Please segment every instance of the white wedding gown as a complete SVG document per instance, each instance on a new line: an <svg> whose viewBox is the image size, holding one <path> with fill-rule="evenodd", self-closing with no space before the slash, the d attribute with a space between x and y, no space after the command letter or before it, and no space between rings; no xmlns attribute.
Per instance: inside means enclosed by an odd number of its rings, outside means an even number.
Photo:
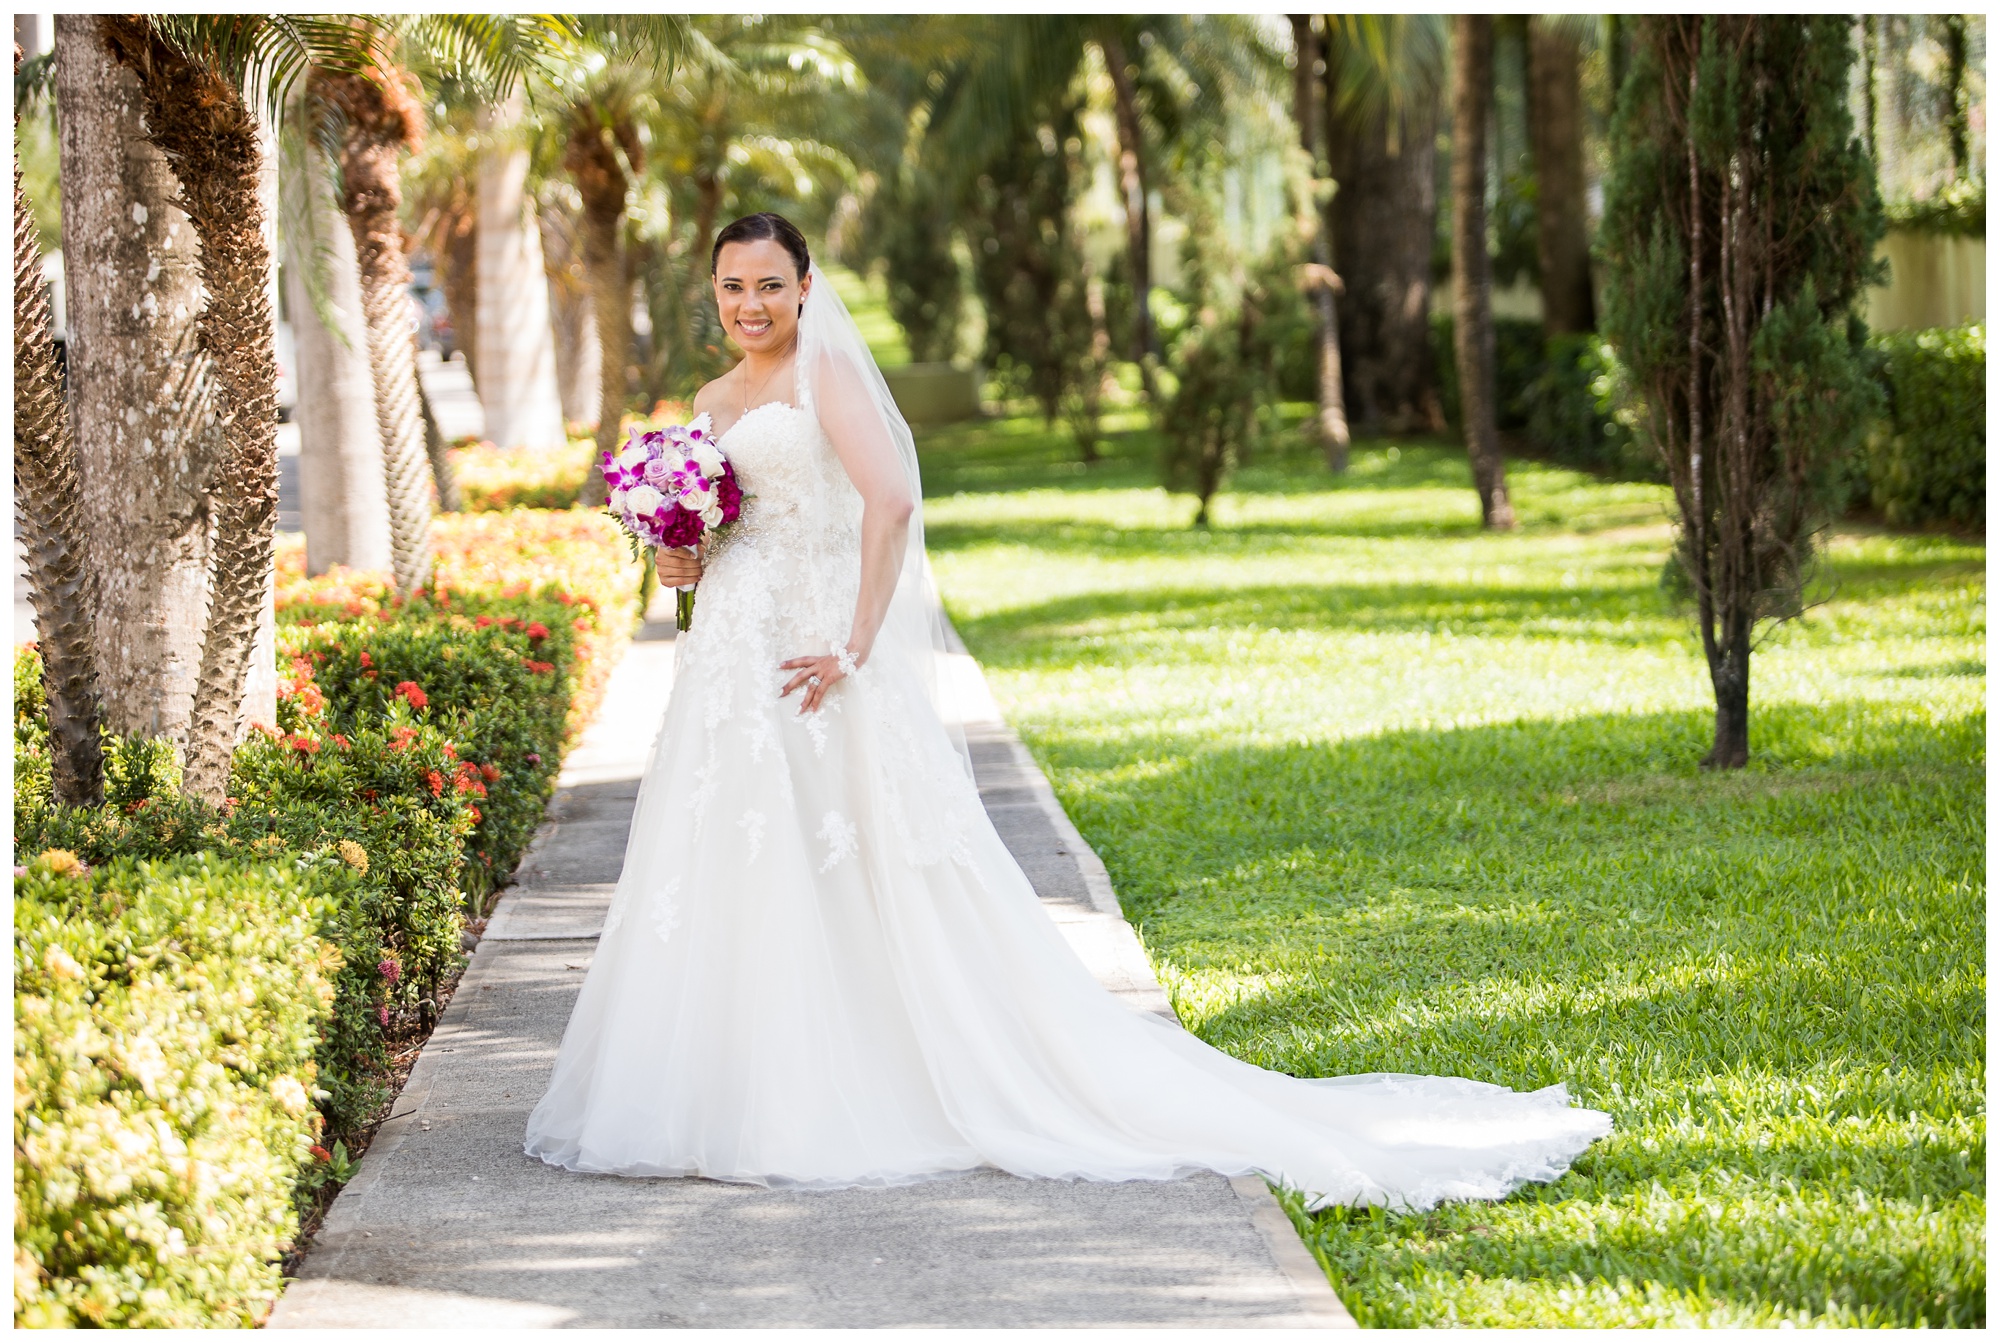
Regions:
<svg viewBox="0 0 2000 1343"><path fill-rule="evenodd" d="M1561 1085L1526 1094L1466 1079L1384 1074L1305 1081L1245 1064L1110 996L1072 952L985 815L973 782L914 669L878 656L828 693L822 713L800 717L798 696L780 700L783 659L826 652L846 639L858 592L860 499L811 408L774 402L750 410L721 440L750 501L709 560L654 754L641 786L622 874L547 1090L528 1122L526 1152L571 1170L817 1188L904 1184L991 1166L1024 1177L1163 1180L1194 1172L1259 1173L1308 1193L1316 1205L1373 1203L1418 1210L1445 1199L1499 1198L1525 1181L1553 1179L1611 1124L1603 1112L1571 1107Z"/></svg>

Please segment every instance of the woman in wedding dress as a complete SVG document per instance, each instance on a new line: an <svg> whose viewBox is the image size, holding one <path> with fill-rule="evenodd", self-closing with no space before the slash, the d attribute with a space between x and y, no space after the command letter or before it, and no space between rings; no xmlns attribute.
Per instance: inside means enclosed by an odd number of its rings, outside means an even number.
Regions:
<svg viewBox="0 0 2000 1343"><path fill-rule="evenodd" d="M660 555L663 582L700 580L696 619L680 640L671 698L640 790L622 873L546 1093L528 1120L526 1153L572 1170L818 1188L905 1184L991 1167L1029 1178L1162 1181L1197 1171L1262 1175L1305 1192L1312 1203L1427 1208L1441 1200L1500 1198L1525 1181L1551 1180L1611 1125L1607 1114L1571 1106L1561 1085L1526 1094L1467 1079L1387 1074L1304 1080L1247 1065L1112 997L1072 952L985 815L965 756L935 699L936 606L924 557L916 460L910 433L846 310L790 223L768 213L737 220L719 234L712 263L720 319L745 359L698 394L748 497L740 519L702 558Z"/></svg>

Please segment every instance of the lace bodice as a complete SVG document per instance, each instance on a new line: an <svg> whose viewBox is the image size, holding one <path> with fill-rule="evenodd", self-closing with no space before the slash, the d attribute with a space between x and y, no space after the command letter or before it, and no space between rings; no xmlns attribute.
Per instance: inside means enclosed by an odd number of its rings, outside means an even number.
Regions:
<svg viewBox="0 0 2000 1343"><path fill-rule="evenodd" d="M815 415L808 408L774 400L746 411L718 440L718 446L733 465L747 499L737 525L724 531L718 551L748 534L776 537L788 534L809 545L839 548L844 540L852 543L857 560L861 502Z"/></svg>
<svg viewBox="0 0 2000 1343"><path fill-rule="evenodd" d="M885 795L895 799L886 818L905 858L920 865L963 856L964 836L980 810L976 790L955 750L935 722L918 671L883 655L871 659L853 677L834 688L820 713L797 714L798 699L779 700L777 692L789 675L778 667L786 659L830 652L849 638L859 586L861 498L811 407L771 401L746 412L717 440L746 495L741 516L710 544L692 627L680 640L676 689L698 703L699 766L693 794L696 834L704 831L715 782L733 761L766 768L775 802L791 793L781 742L797 733L817 758L824 752L832 719L862 715L874 722L875 756ZM759 833L769 806L729 818L749 841ZM839 810L822 819L830 834L841 835L849 820Z"/></svg>

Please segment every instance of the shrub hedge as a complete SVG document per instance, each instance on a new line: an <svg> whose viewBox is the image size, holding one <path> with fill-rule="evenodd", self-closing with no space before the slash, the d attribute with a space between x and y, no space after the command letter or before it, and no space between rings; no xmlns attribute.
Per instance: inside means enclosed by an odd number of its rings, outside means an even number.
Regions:
<svg viewBox="0 0 2000 1343"><path fill-rule="evenodd" d="M463 440L447 450L459 484L465 512L502 512L516 509L567 510L576 504L594 452L592 437L573 435L565 449L502 448L486 440ZM644 416L626 416L625 429L652 429L685 422L693 412L690 403L661 400Z"/></svg>
<svg viewBox="0 0 2000 1343"><path fill-rule="evenodd" d="M1982 521L1985 513L1985 323L1978 322L1959 327L1873 334L1869 340L1889 411L1844 470L1835 495L1871 505L1891 524L1906 526L1943 522L1965 525ZM1597 335L1562 336L1543 343L1538 322L1496 320L1496 388L1500 429L1523 431L1529 443L1561 462L1624 478L1664 480L1662 466L1636 435L1637 413L1614 350ZM1447 316L1433 322L1442 404L1454 425L1460 412L1450 320Z"/></svg>
<svg viewBox="0 0 2000 1343"><path fill-rule="evenodd" d="M297 1230L290 1188L320 1125L313 1104L316 1036L335 999L340 953L317 929L345 892L340 866L297 859L246 865L208 854L153 861L123 859L91 871L69 854L53 850L18 871L15 884L15 1317L17 1325L181 1327L253 1324L281 1286L275 1261Z"/></svg>
<svg viewBox="0 0 2000 1343"><path fill-rule="evenodd" d="M1881 377L1888 400L1888 417L1867 440L1861 472L1866 497L1888 522L1902 526L1938 522L1969 524L1983 521L1985 514L1986 436L1985 323L1979 322L1953 328L1877 333L1870 342L1881 358Z"/></svg>
<svg viewBox="0 0 2000 1343"><path fill-rule="evenodd" d="M184 796L169 745L107 737L106 804L90 811L54 807L50 796L46 711L33 649L17 650L15 673L15 852L68 851L17 871L17 969L17 1324L237 1324L253 1322L277 1292L276 1259L296 1233L296 1204L350 1169L343 1147L312 1146L312 1133L358 1136L386 1098L386 1033L399 1015L435 1008L437 990L457 967L467 902L504 879L535 827L569 733L588 719L641 601L641 568L603 515L574 511L441 517L433 534L438 561L433 591L398 603L382 575L339 573L307 579L297 542L279 547L282 680L277 724L258 724L235 753L228 806L218 812ZM207 1108L151 1114L155 1097L115 1050L150 1033L168 1064L145 1067ZM102 961L108 977L72 991L64 974ZM280 1076L298 1078L306 1091L265 1094ZM129 1118L129 1130L106 1126L102 1104ZM119 986L144 970L144 992ZM97 1116L72 1134L70 1114ZM44 994L33 974L62 981ZM283 981L292 997L255 987ZM235 994L216 1010L207 993Z"/></svg>

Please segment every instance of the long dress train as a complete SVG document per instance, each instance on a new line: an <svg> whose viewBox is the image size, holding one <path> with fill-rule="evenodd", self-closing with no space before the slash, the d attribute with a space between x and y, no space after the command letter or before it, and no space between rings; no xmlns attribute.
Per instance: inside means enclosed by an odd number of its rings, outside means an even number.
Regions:
<svg viewBox="0 0 2000 1343"><path fill-rule="evenodd" d="M638 798L623 871L546 1094L528 1121L526 1152L575 1171L710 1178L789 1187L892 1186L992 1166L1027 1178L1168 1179L1198 1170L1264 1174L1328 1203L1424 1208L1446 1199L1501 1197L1525 1181L1552 1179L1611 1125L1605 1113L1571 1106L1562 1085L1524 1094L1470 1079L1382 1074L1305 1081L1245 1064L1108 995L1071 951L985 815L975 788L912 667L877 657L830 691L821 713L799 716L797 696L780 701L783 659L827 651L845 639L858 588L860 500L810 406L772 402L749 411L721 441L749 495L742 519L710 556L693 630L682 636L670 702Z"/></svg>

